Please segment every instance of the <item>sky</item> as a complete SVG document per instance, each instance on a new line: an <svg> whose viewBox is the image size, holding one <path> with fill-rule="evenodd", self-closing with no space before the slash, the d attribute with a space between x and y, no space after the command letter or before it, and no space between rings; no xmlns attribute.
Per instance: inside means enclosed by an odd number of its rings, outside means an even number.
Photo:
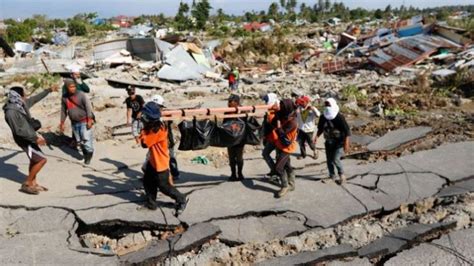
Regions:
<svg viewBox="0 0 474 266"><path fill-rule="evenodd" d="M142 14L156 14L163 13L166 15L175 15L180 0L0 0L0 18L24 18L29 17L34 14L44 14L51 18L67 18L79 13L90 12L97 12L100 17L110 17L123 14L124 15L134 16ZM352 8L359 7L370 9L383 8L389 4L395 7L404 4L408 6L412 5L421 8L448 5L463 5L474 4L474 0L365 0L337 0ZM279 0L210 0L215 12L220 7L227 13L240 15L248 11L254 10L258 11L267 9L271 2L279 2ZM298 0L299 4L304 2L313 6L318 0ZM182 0L185 2L192 2L192 0Z"/></svg>

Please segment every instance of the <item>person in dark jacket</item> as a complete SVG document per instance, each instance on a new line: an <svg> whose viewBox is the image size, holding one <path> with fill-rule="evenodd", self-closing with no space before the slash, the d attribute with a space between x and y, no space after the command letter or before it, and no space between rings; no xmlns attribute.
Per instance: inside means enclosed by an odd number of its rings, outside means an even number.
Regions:
<svg viewBox="0 0 474 266"><path fill-rule="evenodd" d="M48 189L42 186L37 183L37 175L45 165L47 161L39 146L47 144L44 138L36 132L42 125L39 121L32 118L29 109L35 104L47 96L50 92L59 90L58 89L57 85L36 95L26 99L26 93L24 87L19 84L11 84L7 101L3 108L5 115L5 119L11 130L16 143L21 149L25 151L30 161L29 169L29 173L25 181L21 186L20 191L29 194L37 195L42 191L47 191Z"/></svg>
<svg viewBox="0 0 474 266"><path fill-rule="evenodd" d="M314 141L315 145L317 142L317 138L324 133L325 141L325 146L329 176L329 180L334 181L335 177L335 168L337 169L340 179L338 183L343 184L346 180L341 159L344 154L349 152L350 146L349 138L351 134L350 129L343 115L339 111L339 107L333 98L330 98L325 101L325 108L322 116L320 117L318 125L318 131Z"/></svg>
<svg viewBox="0 0 474 266"><path fill-rule="evenodd" d="M231 175L228 181L235 181L244 180L243 170L244 162L243 156L245 143L242 140L242 143L227 148L230 168L231 168ZM240 96L233 94L228 98L228 107L235 108L241 106ZM224 120L224 123L236 119L240 118L228 118Z"/></svg>
<svg viewBox="0 0 474 266"><path fill-rule="evenodd" d="M60 132L64 132L65 127L64 123L67 117L69 116L72 126L73 135L75 138L76 142L80 144L84 157L84 162L86 165L90 164L94 151L94 141L93 130L94 118L91 104L88 98L82 91L77 91L76 84L72 79L66 79L65 82L68 89L68 94L63 95L61 109Z"/></svg>

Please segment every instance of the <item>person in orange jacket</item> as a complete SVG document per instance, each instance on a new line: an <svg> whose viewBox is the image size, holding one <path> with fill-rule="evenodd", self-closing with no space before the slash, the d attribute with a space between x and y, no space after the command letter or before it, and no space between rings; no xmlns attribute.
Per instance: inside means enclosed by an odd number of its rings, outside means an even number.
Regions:
<svg viewBox="0 0 474 266"><path fill-rule="evenodd" d="M275 129L273 132L275 147L276 145L277 154L275 170L280 178L281 184L281 189L276 196L280 198L286 195L289 191L295 191L295 174L291 164L290 155L296 151L297 147L297 142L298 126L296 116L296 107L294 103L291 99L283 99L280 104L280 108L276 115L275 119L273 120Z"/></svg>
<svg viewBox="0 0 474 266"><path fill-rule="evenodd" d="M275 162L271 155L271 154L276 148L273 141L272 137L272 133L274 129L272 122L275 117L275 113L270 112L265 115L263 123L263 144L264 148L262 152L262 156L266 163L270 169L269 173L264 176L267 178L274 179L278 179L277 174L275 170ZM266 105L271 105L273 110L278 110L279 108L280 101L275 93L268 93L262 97L262 99Z"/></svg>
<svg viewBox="0 0 474 266"><path fill-rule="evenodd" d="M156 200L158 189L164 194L172 198L176 201L176 216L180 215L186 207L187 203L186 197L181 193L172 185L173 181L170 177L170 158L168 146L168 129L165 124L161 121L161 113L160 106L155 102L149 102L143 107L141 119L144 125L144 127L140 135L140 138L143 148L149 148L149 157L145 171L143 182L146 195L146 201L145 206L152 210L157 210L157 204Z"/></svg>

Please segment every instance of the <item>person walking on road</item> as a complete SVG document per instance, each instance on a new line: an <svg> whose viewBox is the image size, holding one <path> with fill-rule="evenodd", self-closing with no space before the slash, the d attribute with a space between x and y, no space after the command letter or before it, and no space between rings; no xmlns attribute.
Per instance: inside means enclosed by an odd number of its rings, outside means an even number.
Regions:
<svg viewBox="0 0 474 266"><path fill-rule="evenodd" d="M237 67L233 68L232 69L228 76L229 87L232 92L234 92L238 90L238 89L240 78L239 68Z"/></svg>
<svg viewBox="0 0 474 266"><path fill-rule="evenodd" d="M298 131L298 140L300 148L301 155L298 159L303 159L307 157L306 148L307 143L313 152L313 158L316 159L318 158L318 153L316 147L313 142L314 135L316 128L316 119L320 116L320 112L313 106L311 104L311 100L309 96L300 96L296 101L297 109Z"/></svg>
<svg viewBox="0 0 474 266"><path fill-rule="evenodd" d="M5 119L12 132L14 140L19 147L26 153L29 159L29 172L25 181L21 186L20 191L29 194L37 195L41 192L49 190L37 183L37 175L47 162L46 156L42 152L39 146L46 145L45 139L36 132L41 128L41 122L33 118L30 113L30 108L35 104L40 101L53 91L58 91L58 86L51 86L53 87L27 99L25 89L21 84L10 84L7 101L3 108L5 115Z"/></svg>
<svg viewBox="0 0 474 266"><path fill-rule="evenodd" d="M127 120L127 125L130 125L132 130L132 134L135 139L137 146L140 142L139 136L143 125L140 119L142 109L145 103L145 102L142 96L136 94L135 87L131 86L127 88L127 92L129 97L123 102L126 104L127 110L126 116Z"/></svg>
<svg viewBox="0 0 474 266"><path fill-rule="evenodd" d="M297 133L298 127L296 117L296 107L292 99L284 99L280 104L280 109L276 114L276 116L273 122L275 130L273 131L274 141L277 151L277 156L275 170L280 178L281 185L281 189L276 196L280 198L286 195L289 191L295 191L295 174L291 165L290 154L296 151Z"/></svg>
<svg viewBox="0 0 474 266"><path fill-rule="evenodd" d="M179 192L172 184L169 167L170 158L168 144L168 129L165 124L161 121L161 109L159 105L153 101L147 103L143 109L141 119L144 125L140 138L142 147L149 149L149 156L143 180L144 187L146 195L146 201L145 206L149 209L156 210L158 206L156 201L158 190L176 201L175 211L176 210L175 216L179 216L184 211L187 205L187 201L185 195Z"/></svg>
<svg viewBox="0 0 474 266"><path fill-rule="evenodd" d="M265 116L263 122L263 144L264 148L262 152L262 156L266 163L270 169L270 172L265 176L271 179L275 177L278 179L277 174L275 170L275 162L271 155L271 154L276 148L274 141L272 137L274 128L272 123L275 116L275 112L268 112ZM279 107L280 101L278 97L275 93L269 93L262 97L266 105L272 106L273 111L278 111Z"/></svg>
<svg viewBox="0 0 474 266"><path fill-rule="evenodd" d="M240 181L244 180L243 169L244 165L244 161L243 157L245 144L242 140L242 142L234 146L227 148L230 168L231 168L231 175L228 181ZM233 94L228 98L228 108L236 108L241 106L240 96ZM230 121L237 120L241 118L225 118L223 123Z"/></svg>
<svg viewBox="0 0 474 266"><path fill-rule="evenodd" d="M86 95L82 91L78 91L74 80L70 79L65 79L65 83L67 87L67 93L63 95L62 99L60 124L59 129L62 134L65 129L64 123L67 117L69 116L72 126L73 135L76 141L80 146L83 153L85 165L89 165L93 156L94 150L94 138L93 133L94 117L92 107L90 102Z"/></svg>
<svg viewBox="0 0 474 266"><path fill-rule="evenodd" d="M339 106L338 106L334 98L330 98L325 101L325 108L323 114L320 118L318 124L318 131L314 140L316 146L318 137L324 134L325 142L325 146L329 176L329 181L335 181L335 168L337 169L340 180L337 182L342 185L346 180L344 173L343 165L341 160L345 153L348 153L350 149L350 142L349 138L351 134L349 126L346 121L344 116L340 112Z"/></svg>
<svg viewBox="0 0 474 266"><path fill-rule="evenodd" d="M176 158L175 145L176 145L172 128L173 122L174 121L169 121L167 122L168 134L168 142L170 158L170 171L171 175L173 178L173 180L179 180L180 178L180 173L177 160ZM166 108L165 105L165 99L160 95L154 95L151 100L152 101L157 103L160 107L162 109Z"/></svg>

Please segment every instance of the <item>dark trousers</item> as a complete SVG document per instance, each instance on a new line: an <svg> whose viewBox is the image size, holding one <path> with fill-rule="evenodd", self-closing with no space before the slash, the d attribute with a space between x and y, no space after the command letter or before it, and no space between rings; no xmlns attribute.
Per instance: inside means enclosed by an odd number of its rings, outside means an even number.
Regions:
<svg viewBox="0 0 474 266"><path fill-rule="evenodd" d="M314 132L307 133L301 130L299 130L298 135L298 140L300 148L301 155L304 159L305 158L307 154L306 151L306 143L309 145L310 149L314 151L316 148L313 142L313 138Z"/></svg>
<svg viewBox="0 0 474 266"><path fill-rule="evenodd" d="M174 179L180 176L180 174L177 161L176 158L172 157L170 159L170 172Z"/></svg>
<svg viewBox="0 0 474 266"><path fill-rule="evenodd" d="M274 174L275 172L275 162L271 156L271 154L276 148L274 144L270 142L266 142L264 145L264 148L262 152L262 156L270 169L271 174Z"/></svg>
<svg viewBox="0 0 474 266"><path fill-rule="evenodd" d="M282 187L288 187L288 177L293 173L293 169L291 165L291 163L290 154L282 151L281 150L277 150L277 154L276 161L275 170L280 178L281 180Z"/></svg>
<svg viewBox="0 0 474 266"><path fill-rule="evenodd" d="M333 144L327 141L325 144L326 155L327 159L327 164L329 175L332 178L336 177L335 176L335 167L339 175L343 175L344 171L342 163L342 156L344 156L344 151L343 147L336 145Z"/></svg>
<svg viewBox="0 0 474 266"><path fill-rule="evenodd" d="M244 146L236 146L232 147L227 147L228 152L229 162L231 170L231 175L235 177L237 174L242 177L242 173L244 162L243 158Z"/></svg>
<svg viewBox="0 0 474 266"><path fill-rule="evenodd" d="M144 177L143 182L144 187L146 195L146 199L150 204L156 204L156 200L158 189L164 194L170 197L175 200L179 204L183 204L186 200L185 196L181 193L173 186L169 182L169 178L170 172L167 170L162 172L158 172L148 163Z"/></svg>

